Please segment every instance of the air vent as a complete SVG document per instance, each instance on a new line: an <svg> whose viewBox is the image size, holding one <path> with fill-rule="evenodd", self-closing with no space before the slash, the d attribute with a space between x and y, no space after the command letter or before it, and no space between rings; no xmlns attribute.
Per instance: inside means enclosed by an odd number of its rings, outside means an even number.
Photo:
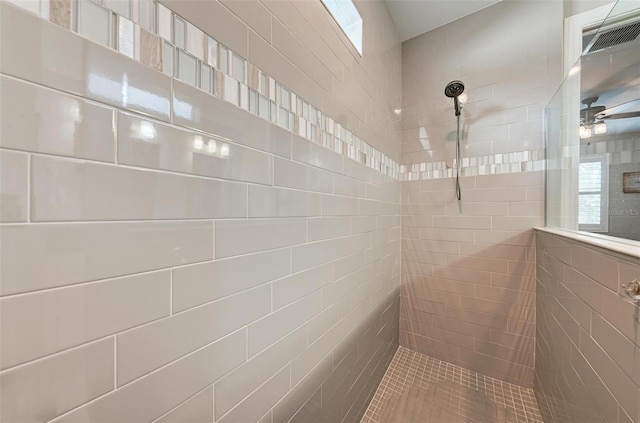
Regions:
<svg viewBox="0 0 640 423"><path fill-rule="evenodd" d="M640 22L635 22L630 24L613 29L596 35L593 39L590 44L585 50L584 54L592 53L603 49L631 41L635 40L640 34Z"/></svg>

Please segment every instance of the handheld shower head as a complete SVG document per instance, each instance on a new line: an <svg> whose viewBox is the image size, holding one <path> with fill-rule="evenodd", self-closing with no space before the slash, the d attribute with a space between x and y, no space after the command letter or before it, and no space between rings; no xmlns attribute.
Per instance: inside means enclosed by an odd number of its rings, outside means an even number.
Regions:
<svg viewBox="0 0 640 423"><path fill-rule="evenodd" d="M463 93L464 89L465 88L463 83L459 80L455 80L446 85L444 93L448 97L456 97Z"/></svg>
<svg viewBox="0 0 640 423"><path fill-rule="evenodd" d="M458 80L454 80L448 84L445 88L444 92L446 96L454 99L455 113L456 116L460 116L460 112L461 108L458 100L458 96L462 94L464 90L464 84Z"/></svg>

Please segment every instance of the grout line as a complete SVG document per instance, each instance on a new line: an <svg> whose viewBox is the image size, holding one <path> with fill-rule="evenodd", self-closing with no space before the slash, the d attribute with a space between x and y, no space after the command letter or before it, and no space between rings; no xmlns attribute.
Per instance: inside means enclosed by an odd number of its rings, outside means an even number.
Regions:
<svg viewBox="0 0 640 423"><path fill-rule="evenodd" d="M33 194L32 179L32 154L28 154L27 157L27 217L27 223L31 223L32 219L31 212L32 214L32 198Z"/></svg>
<svg viewBox="0 0 640 423"><path fill-rule="evenodd" d="M172 268L170 271L170 278L169 283L170 281L169 288L170 288L169 293L169 316L171 316L174 314L173 303L173 275L174 271Z"/></svg>
<svg viewBox="0 0 640 423"><path fill-rule="evenodd" d="M114 342L114 389L115 391L118 387L118 376L117 378L118 373L118 369L117 350L117 336L115 335L113 336Z"/></svg>
<svg viewBox="0 0 640 423"><path fill-rule="evenodd" d="M117 111L113 111L112 123L112 127L114 136L114 164L118 166L118 152L119 142L118 121L118 117L119 113Z"/></svg>

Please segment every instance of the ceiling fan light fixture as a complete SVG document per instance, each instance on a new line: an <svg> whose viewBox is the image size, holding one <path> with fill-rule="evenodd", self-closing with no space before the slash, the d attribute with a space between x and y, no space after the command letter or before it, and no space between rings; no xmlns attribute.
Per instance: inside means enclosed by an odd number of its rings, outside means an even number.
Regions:
<svg viewBox="0 0 640 423"><path fill-rule="evenodd" d="M607 131L607 126L605 122L601 121L600 122L596 122L593 128L594 133L597 135L601 135L606 133Z"/></svg>
<svg viewBox="0 0 640 423"><path fill-rule="evenodd" d="M590 126L580 125L579 131L579 135L581 139L590 138L592 135L592 131Z"/></svg>

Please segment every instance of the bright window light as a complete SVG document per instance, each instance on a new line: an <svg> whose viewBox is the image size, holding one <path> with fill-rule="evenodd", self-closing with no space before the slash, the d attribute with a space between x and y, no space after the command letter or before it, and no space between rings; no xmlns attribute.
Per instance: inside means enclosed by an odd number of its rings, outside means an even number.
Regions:
<svg viewBox="0 0 640 423"><path fill-rule="evenodd" d="M322 0L323 3L328 10L349 39L360 55L362 55L362 38L363 26L362 19L354 4L351 0Z"/></svg>
<svg viewBox="0 0 640 423"><path fill-rule="evenodd" d="M608 228L608 164L606 155L594 155L592 156L582 157L579 164L579 211L578 215L579 229L591 232L607 232Z"/></svg>

